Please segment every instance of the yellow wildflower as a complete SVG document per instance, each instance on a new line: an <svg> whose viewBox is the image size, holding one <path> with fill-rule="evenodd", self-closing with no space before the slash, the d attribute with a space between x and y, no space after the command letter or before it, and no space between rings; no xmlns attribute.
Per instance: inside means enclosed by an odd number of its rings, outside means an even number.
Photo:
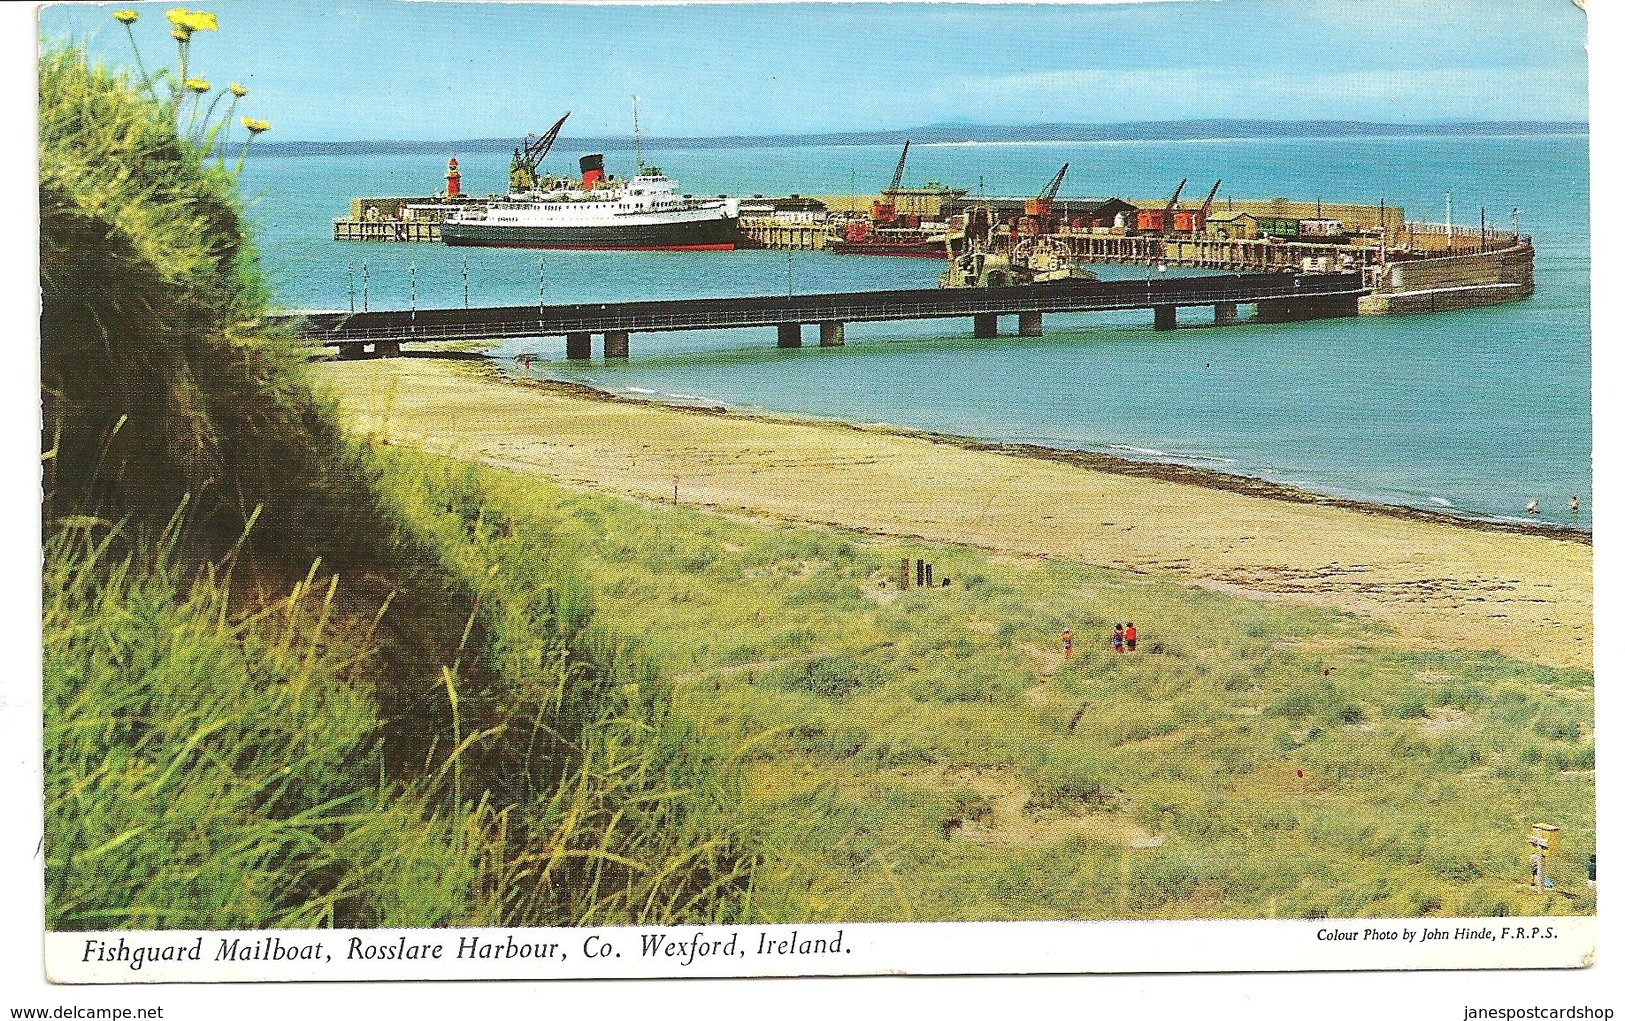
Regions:
<svg viewBox="0 0 1625 1021"><path fill-rule="evenodd" d="M126 25L136 22L139 18L139 13L132 9L122 9L124 10L115 11L113 15L116 20Z"/></svg>
<svg viewBox="0 0 1625 1021"><path fill-rule="evenodd" d="M251 135L255 135L269 130L271 126L268 121L245 117L241 118L241 122Z"/></svg>
<svg viewBox="0 0 1625 1021"><path fill-rule="evenodd" d="M232 83L229 88L233 95L239 99L244 97L248 94L248 90L243 85L236 83Z"/></svg>
<svg viewBox="0 0 1625 1021"><path fill-rule="evenodd" d="M199 31L218 31L217 17L212 13L197 11L189 11L184 8L174 8L166 11L166 19L178 29L184 30L188 33Z"/></svg>
<svg viewBox="0 0 1625 1021"><path fill-rule="evenodd" d="M181 27L177 27L172 29L171 33L174 38L181 42L187 42L191 34L191 30Z"/></svg>
<svg viewBox="0 0 1625 1021"><path fill-rule="evenodd" d="M206 93L211 90L212 86L207 80L196 78L189 78L184 81L184 87L193 92L201 94Z"/></svg>

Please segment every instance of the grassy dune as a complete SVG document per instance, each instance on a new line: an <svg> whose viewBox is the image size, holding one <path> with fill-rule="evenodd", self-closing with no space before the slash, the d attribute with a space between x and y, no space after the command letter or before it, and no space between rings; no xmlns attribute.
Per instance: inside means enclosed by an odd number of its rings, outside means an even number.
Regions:
<svg viewBox="0 0 1625 1021"><path fill-rule="evenodd" d="M1592 912L1582 864L1594 845L1592 694L1589 671L1521 663L1491 651L1423 648L1395 629L1353 614L1250 600L1118 570L812 526L764 523L690 507L570 490L527 475L394 451L389 478L419 477L407 501L428 515L443 472L473 472L504 537L485 548L494 563L512 564L519 536L563 558L594 593L601 620L638 643L676 689L673 713L743 772L733 819L761 850L752 910L762 921L1464 915ZM1561 824L1569 852L1553 863L1558 891L1538 894L1526 887L1524 834L1535 820ZM926 558L949 587L898 589L902 559ZM1140 652L1114 655L1106 643L1112 624L1128 618L1140 627ZM1070 661L1059 653L1063 626L1078 636Z"/></svg>
<svg viewBox="0 0 1625 1021"><path fill-rule="evenodd" d="M443 512L418 524L371 453L344 434L330 404L312 392L303 350L263 321L267 297L241 217L232 174L175 129L175 107L68 50L43 53L40 70L43 463L44 857L47 927L57 929L688 922L736 918L747 912L753 856L724 814L733 769L699 754L651 667L595 621L590 594L546 549L519 546L506 566L480 558L488 536L479 494L448 474L433 499Z"/></svg>

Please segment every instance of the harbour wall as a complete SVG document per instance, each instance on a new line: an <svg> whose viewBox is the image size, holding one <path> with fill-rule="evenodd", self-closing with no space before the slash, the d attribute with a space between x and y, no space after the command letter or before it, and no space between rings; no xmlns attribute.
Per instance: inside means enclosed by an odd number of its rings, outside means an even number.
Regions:
<svg viewBox="0 0 1625 1021"><path fill-rule="evenodd" d="M1361 314L1407 314L1447 311L1524 299L1534 291L1533 245L1523 238L1517 244L1489 251L1461 253L1438 257L1396 260L1373 268L1376 277L1371 295L1360 300Z"/></svg>

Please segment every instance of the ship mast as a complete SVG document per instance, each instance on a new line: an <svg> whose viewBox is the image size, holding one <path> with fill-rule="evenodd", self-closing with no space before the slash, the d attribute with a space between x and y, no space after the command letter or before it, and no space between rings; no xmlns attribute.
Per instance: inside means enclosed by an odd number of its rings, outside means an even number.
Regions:
<svg viewBox="0 0 1625 1021"><path fill-rule="evenodd" d="M641 151L641 137L639 128L637 104L638 96L632 95L632 107L634 131L635 162L638 174L641 174L644 169Z"/></svg>

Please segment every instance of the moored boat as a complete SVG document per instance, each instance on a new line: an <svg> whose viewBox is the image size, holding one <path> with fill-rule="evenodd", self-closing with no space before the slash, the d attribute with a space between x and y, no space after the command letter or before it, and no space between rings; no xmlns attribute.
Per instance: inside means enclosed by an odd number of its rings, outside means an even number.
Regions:
<svg viewBox="0 0 1625 1021"><path fill-rule="evenodd" d="M724 197L702 198L677 194L677 183L656 167L643 167L629 180L604 176L602 154L589 154L580 160L582 175L578 181L544 178L533 189L452 210L441 225L441 238L446 245L559 249L677 250L732 250L738 242L738 200Z"/></svg>

